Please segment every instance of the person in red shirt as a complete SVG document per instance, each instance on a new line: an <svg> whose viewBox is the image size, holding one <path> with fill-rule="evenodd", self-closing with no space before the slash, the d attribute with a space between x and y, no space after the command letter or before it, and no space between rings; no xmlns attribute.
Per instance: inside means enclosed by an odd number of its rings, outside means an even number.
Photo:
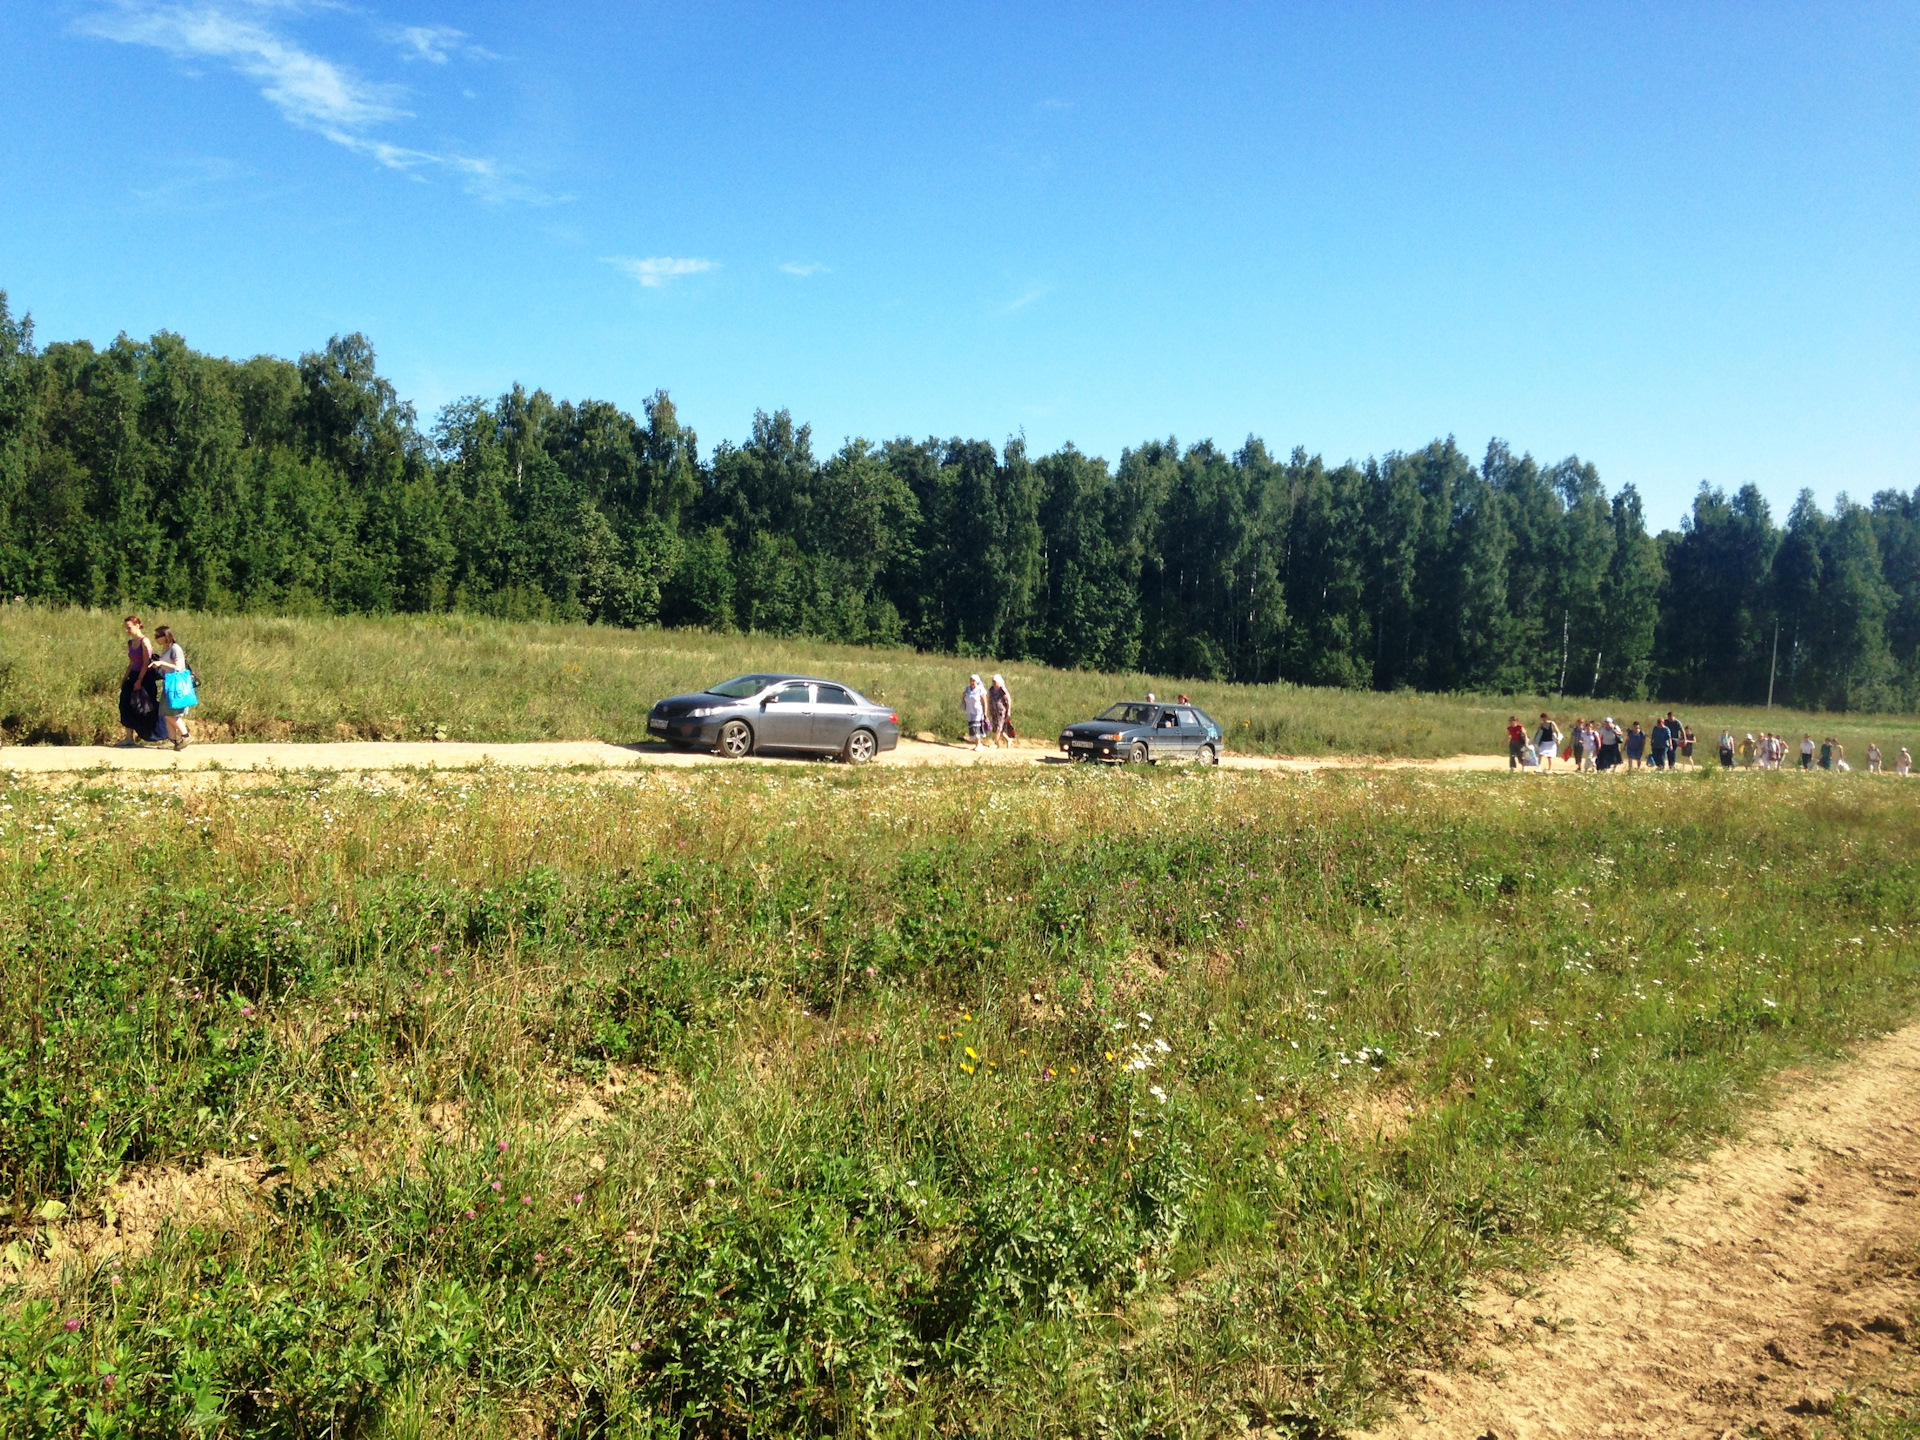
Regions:
<svg viewBox="0 0 1920 1440"><path fill-rule="evenodd" d="M1521 767L1521 758L1527 739L1526 729L1515 714L1509 717L1508 731L1510 770L1516 770Z"/></svg>

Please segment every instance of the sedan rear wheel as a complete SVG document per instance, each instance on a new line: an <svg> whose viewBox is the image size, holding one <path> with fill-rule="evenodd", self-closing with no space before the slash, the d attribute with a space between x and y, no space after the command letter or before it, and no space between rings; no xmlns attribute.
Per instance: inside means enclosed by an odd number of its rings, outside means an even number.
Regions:
<svg viewBox="0 0 1920 1440"><path fill-rule="evenodd" d="M848 738L842 752L844 760L850 764L864 764L872 760L877 752L877 740L871 731L864 729L854 729Z"/></svg>
<svg viewBox="0 0 1920 1440"><path fill-rule="evenodd" d="M751 729L744 721L730 720L720 728L716 750L724 757L735 759L743 758L750 754L753 748L753 737Z"/></svg>
<svg viewBox="0 0 1920 1440"><path fill-rule="evenodd" d="M1145 741L1137 741L1131 746L1130 757L1131 763L1140 764L1150 763L1149 747Z"/></svg>

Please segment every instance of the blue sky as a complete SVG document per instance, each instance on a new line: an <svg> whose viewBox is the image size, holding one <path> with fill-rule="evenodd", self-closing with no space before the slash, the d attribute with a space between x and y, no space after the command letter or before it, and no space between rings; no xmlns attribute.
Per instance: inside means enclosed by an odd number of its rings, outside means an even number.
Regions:
<svg viewBox="0 0 1920 1440"><path fill-rule="evenodd" d="M1359 457L1454 434L1474 454L1495 434L1545 460L1576 452L1645 494L1655 523L1674 523L1698 482L1758 483L1781 511L1803 485L1823 498L1920 485L1920 10L1900 5L821 6L66 0L0 8L0 79L11 102L0 158L0 282L46 340L172 329L212 352L299 354L337 332L364 331L424 419L448 399L524 383L631 407L665 387L706 445L745 435L754 408L790 407L827 451L847 436L967 435L1107 454L1164 435Z"/></svg>

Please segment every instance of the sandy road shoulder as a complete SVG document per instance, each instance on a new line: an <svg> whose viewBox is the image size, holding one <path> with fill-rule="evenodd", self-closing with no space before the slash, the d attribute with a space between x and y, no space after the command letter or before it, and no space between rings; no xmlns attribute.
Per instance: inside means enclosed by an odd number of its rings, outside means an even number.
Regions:
<svg viewBox="0 0 1920 1440"><path fill-rule="evenodd" d="M1534 1437L1708 1437L1807 1434L1807 1417L1825 1413L1832 1390L1872 1371L1903 1341L1920 1293L1914 1258L1920 1236L1920 1024L1866 1046L1853 1064L1823 1082L1785 1080L1786 1098L1756 1122L1745 1139L1711 1154L1683 1184L1653 1196L1637 1218L1630 1254L1594 1248L1517 1299L1490 1287L1477 1306L1482 1337L1463 1372L1421 1375L1416 1403L1370 1436L1375 1440L1530 1440Z"/></svg>

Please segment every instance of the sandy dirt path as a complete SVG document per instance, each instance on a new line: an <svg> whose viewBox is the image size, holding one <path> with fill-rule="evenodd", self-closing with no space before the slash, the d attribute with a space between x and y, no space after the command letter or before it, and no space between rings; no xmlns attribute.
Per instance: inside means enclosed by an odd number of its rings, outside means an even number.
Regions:
<svg viewBox="0 0 1920 1440"><path fill-rule="evenodd" d="M484 766L547 769L572 767L695 766L761 763L786 766L818 762L812 757L756 756L749 762L729 761L710 754L675 751L658 744L623 745L591 740L500 744L449 742L210 743L185 749L90 746L10 746L0 750L0 770L23 774L89 771L314 770L374 772L412 768L469 769ZM968 745L903 739L898 749L881 754L874 763L884 766L1038 765L1066 763L1054 748L1033 742L976 754ZM1380 761L1357 757L1276 758L1228 755L1221 762L1225 768L1297 771L1374 766L1475 770L1505 768L1505 756L1461 756L1421 761Z"/></svg>
<svg viewBox="0 0 1920 1440"><path fill-rule="evenodd" d="M1446 1375L1422 1373L1416 1401L1372 1440L1532 1440L1536 1437L1804 1437L1829 1409L1832 1391L1880 1372L1920 1336L1909 1333L1920 1292L1920 1024L1879 1040L1832 1078L1784 1077L1782 1102L1757 1120L1745 1138L1714 1153L1672 1188L1653 1194L1635 1221L1630 1255L1595 1247L1520 1296L1490 1287L1477 1306L1481 1334L1467 1366Z"/></svg>

